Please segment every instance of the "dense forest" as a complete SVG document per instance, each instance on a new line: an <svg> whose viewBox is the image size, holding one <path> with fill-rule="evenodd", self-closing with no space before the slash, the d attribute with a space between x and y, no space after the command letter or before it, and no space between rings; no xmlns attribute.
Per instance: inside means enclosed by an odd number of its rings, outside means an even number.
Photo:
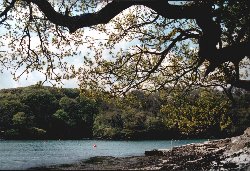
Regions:
<svg viewBox="0 0 250 171"><path fill-rule="evenodd" d="M0 138L5 139L73 139L92 138L115 139L170 139L193 138L217 138L236 135L241 133L245 128L250 126L250 93L236 88L233 92L233 101L228 98L221 90L199 88L186 94L179 91L161 91L154 93L148 94L142 91L136 90L130 92L124 97L120 97L110 98L109 93L92 92L83 92L78 89L71 89L48 87L37 85L27 87L11 89L4 89L0 90Z"/></svg>

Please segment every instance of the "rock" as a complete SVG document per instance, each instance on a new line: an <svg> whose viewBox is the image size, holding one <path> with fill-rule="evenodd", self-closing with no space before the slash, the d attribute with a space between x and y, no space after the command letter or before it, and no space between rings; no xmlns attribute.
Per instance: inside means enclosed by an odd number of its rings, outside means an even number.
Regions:
<svg viewBox="0 0 250 171"><path fill-rule="evenodd" d="M145 151L145 155L148 156L162 156L163 154L163 152L156 149L149 151Z"/></svg>
<svg viewBox="0 0 250 171"><path fill-rule="evenodd" d="M232 144L231 142L229 152L234 153L232 152L236 152L244 148L245 147L246 147L250 148L250 128L247 128L244 132L244 134L236 137L232 137L231 140Z"/></svg>
<svg viewBox="0 0 250 171"><path fill-rule="evenodd" d="M200 144L191 144L183 146L175 147L169 152L164 154L168 159L164 164L162 168L164 170L245 170L250 169L250 128L248 128L243 135L235 137L218 140L211 141Z"/></svg>
<svg viewBox="0 0 250 171"><path fill-rule="evenodd" d="M245 130L243 135L250 137L250 127Z"/></svg>
<svg viewBox="0 0 250 171"><path fill-rule="evenodd" d="M155 149L154 150L146 151L145 150L145 155L148 156L162 156L170 150L168 149L157 149L159 150Z"/></svg>

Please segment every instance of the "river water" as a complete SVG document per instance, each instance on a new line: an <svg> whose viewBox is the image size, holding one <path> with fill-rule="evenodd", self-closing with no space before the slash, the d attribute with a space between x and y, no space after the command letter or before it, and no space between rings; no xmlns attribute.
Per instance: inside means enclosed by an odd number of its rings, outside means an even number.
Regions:
<svg viewBox="0 0 250 171"><path fill-rule="evenodd" d="M32 167L38 167L51 165L58 164L67 164L90 158L96 156L114 156L118 157L131 156L135 156L144 155L145 150L160 149L170 149L174 146L178 146L191 143L197 143L206 141L204 140L180 140L176 141L160 140L133 141L121 141L89 140L47 140L49 141L41 140L24 141L0 140L0 170L20 170L26 169Z"/></svg>

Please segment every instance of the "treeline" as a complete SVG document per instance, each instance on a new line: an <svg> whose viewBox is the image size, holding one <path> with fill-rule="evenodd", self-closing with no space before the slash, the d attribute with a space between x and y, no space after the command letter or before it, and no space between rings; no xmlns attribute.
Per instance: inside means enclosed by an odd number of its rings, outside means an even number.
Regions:
<svg viewBox="0 0 250 171"><path fill-rule="evenodd" d="M80 95L79 90L75 89L59 89L50 87L32 86L30 87L13 89L1 90L0 93L0 128L2 137L9 139L56 139L60 138L69 139L77 139L85 137L92 137L92 131L94 115L98 113L96 103L92 100Z"/></svg>
<svg viewBox="0 0 250 171"><path fill-rule="evenodd" d="M250 94L246 92L238 90L233 92L234 100L233 104L220 90L204 89L195 90L185 95L181 92L175 91L168 93L162 91L152 94L148 94L142 91L132 91L125 97L109 98L108 94L98 93L82 93L77 89L61 89L36 85L24 88L8 89L0 90L0 138L9 139L70 139L93 138L116 139L169 139L192 138L214 138L230 136L240 134L245 128L250 126Z"/></svg>

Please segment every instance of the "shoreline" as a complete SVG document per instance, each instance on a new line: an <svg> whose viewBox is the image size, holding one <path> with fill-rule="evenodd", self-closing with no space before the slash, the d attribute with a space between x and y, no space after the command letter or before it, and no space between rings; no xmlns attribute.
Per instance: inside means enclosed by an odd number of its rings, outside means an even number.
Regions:
<svg viewBox="0 0 250 171"><path fill-rule="evenodd" d="M29 170L136 170L142 168L148 167L152 168L149 170L156 170L160 168L161 164L160 160L162 156L140 156L122 157L102 156L96 156L88 159L77 162L76 163L68 164L55 165L42 167L37 167L26 169Z"/></svg>
<svg viewBox="0 0 250 171"><path fill-rule="evenodd" d="M159 169L168 170L237 170L250 171L250 128L249 128L243 133L245 134L235 137L217 140L207 141L203 143L194 143L176 147L174 147L170 150L153 150L144 156L119 157L105 156L98 156L72 164L58 165L50 166L46 167L34 168L28 170L130 170L161 170Z"/></svg>

